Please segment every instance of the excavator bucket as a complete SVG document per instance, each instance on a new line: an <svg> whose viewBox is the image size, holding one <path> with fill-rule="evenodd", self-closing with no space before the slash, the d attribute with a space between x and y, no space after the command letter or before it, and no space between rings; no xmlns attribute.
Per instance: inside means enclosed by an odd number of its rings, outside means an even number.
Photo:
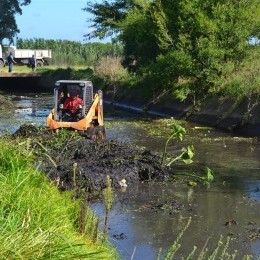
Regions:
<svg viewBox="0 0 260 260"><path fill-rule="evenodd" d="M103 95L101 90L97 91L97 93L93 93L93 85L91 81L64 80L60 80L55 83L54 94L54 107L49 114L46 120L48 130L57 130L63 128L73 129L78 131L83 135L89 137L93 139L106 139L103 117ZM72 115L64 106L64 105L72 92L77 92L77 98L82 101L80 106L76 108L76 109Z"/></svg>

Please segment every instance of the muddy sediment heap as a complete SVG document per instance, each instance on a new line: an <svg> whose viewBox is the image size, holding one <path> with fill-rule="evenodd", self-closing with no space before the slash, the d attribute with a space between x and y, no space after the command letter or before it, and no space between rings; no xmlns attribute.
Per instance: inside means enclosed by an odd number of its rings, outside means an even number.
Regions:
<svg viewBox="0 0 260 260"><path fill-rule="evenodd" d="M109 175L112 181L112 187L118 187L121 180L125 179L128 186L134 185L135 183L145 181L165 181L168 175L167 170L161 164L161 158L149 151L138 148L132 145L119 142L112 140L99 140L93 141L77 135L73 131L73 137L69 137L64 140L60 140L56 133L51 132L46 129L40 129L31 125L23 125L13 134L12 138L30 138L38 159L40 163L40 167L43 172L63 190L70 190L75 188L79 189L83 189L89 192L99 191L106 187L106 177Z"/></svg>

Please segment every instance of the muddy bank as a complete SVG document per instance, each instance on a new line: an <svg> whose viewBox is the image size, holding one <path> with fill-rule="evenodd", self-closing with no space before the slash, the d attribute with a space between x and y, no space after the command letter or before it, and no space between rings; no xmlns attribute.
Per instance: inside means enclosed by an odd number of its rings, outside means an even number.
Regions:
<svg viewBox="0 0 260 260"><path fill-rule="evenodd" d="M212 127L216 127L217 128L235 135L254 137L260 137L260 103L250 103L246 101L238 102L229 98L217 97L210 97L204 100L199 104L194 105L192 100L186 100L185 102L181 102L175 99L168 93L157 97L152 100L146 100L139 97L138 93L128 94L127 95L118 93L114 96L113 91L104 91L104 99L110 103L123 108L133 110L140 113L147 113L165 117L172 117L179 120L182 119Z"/></svg>
<svg viewBox="0 0 260 260"><path fill-rule="evenodd" d="M119 188L121 179L125 179L128 186L134 185L135 183L145 181L165 181L170 173L161 164L161 158L147 150L143 150L131 145L109 140L105 140L95 141L84 138L73 132L55 133L51 132L44 128L40 128L30 125L22 125L12 136L13 139L30 138L32 147L37 159L37 163L42 171L62 190L68 190L75 189L84 190L90 192L102 190L106 185L106 176L109 175L112 181L112 186Z"/></svg>

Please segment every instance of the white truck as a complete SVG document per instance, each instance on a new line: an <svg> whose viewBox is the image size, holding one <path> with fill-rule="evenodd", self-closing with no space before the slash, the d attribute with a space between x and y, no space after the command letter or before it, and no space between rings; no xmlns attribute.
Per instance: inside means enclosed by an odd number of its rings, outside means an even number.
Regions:
<svg viewBox="0 0 260 260"><path fill-rule="evenodd" d="M0 43L0 67L6 66L7 62L7 57L11 51L13 53L14 59L18 64L25 65L30 65L30 60L33 54L35 56L36 60L37 67L41 67L45 65L48 65L48 60L52 58L52 51L50 50L41 50L35 49L37 50L27 49L18 49L17 50L15 46L3 47Z"/></svg>

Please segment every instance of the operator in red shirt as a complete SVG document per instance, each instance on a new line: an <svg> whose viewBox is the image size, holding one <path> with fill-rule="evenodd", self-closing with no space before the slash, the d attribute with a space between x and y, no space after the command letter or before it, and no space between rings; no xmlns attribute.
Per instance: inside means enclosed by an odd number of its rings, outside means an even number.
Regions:
<svg viewBox="0 0 260 260"><path fill-rule="evenodd" d="M78 117L80 116L81 108L82 110L83 100L79 97L78 96L78 91L76 90L72 90L69 92L70 96L65 100L63 110L67 113L72 117L79 119Z"/></svg>
<svg viewBox="0 0 260 260"><path fill-rule="evenodd" d="M65 111L70 113L73 114L77 113L80 108L82 108L83 102L83 100L82 99L78 97L78 93L77 90L74 90L70 91L70 96L65 100L64 105L64 109Z"/></svg>

